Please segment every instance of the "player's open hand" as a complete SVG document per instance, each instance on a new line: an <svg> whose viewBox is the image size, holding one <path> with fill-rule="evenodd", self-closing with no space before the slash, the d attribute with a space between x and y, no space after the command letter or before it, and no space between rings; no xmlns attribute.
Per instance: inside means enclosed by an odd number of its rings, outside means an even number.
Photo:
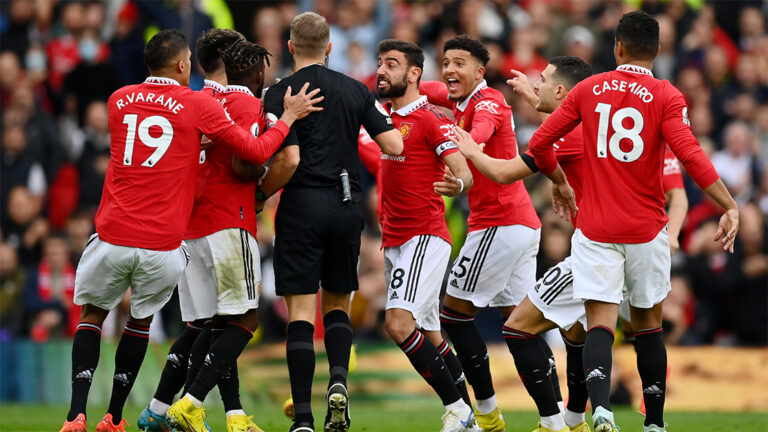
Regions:
<svg viewBox="0 0 768 432"><path fill-rule="evenodd" d="M575 193L567 181L559 184L553 182L552 191L553 209L556 214L562 218L564 217L566 220L571 221L578 211L575 201Z"/></svg>
<svg viewBox="0 0 768 432"><path fill-rule="evenodd" d="M538 100L538 98L526 74L510 68L510 72L514 77L506 81L507 85L511 86L515 92L525 99L529 103L535 105Z"/></svg>
<svg viewBox="0 0 768 432"><path fill-rule="evenodd" d="M457 146L462 154L468 159L470 159L477 154L482 153L486 143L477 144L469 133L460 128L457 127L453 129L453 134L449 137Z"/></svg>
<svg viewBox="0 0 768 432"><path fill-rule="evenodd" d="M462 190L462 185L458 178L454 176L449 167L445 166L444 181L438 182L433 183L434 188L435 192L441 195L448 196L452 197L460 194Z"/></svg>
<svg viewBox="0 0 768 432"><path fill-rule="evenodd" d="M314 97L320 93L320 89L316 89L308 93L309 83L305 83L301 89L296 95L292 95L292 88L288 85L284 99L284 104L285 114L292 113L295 117L296 120L303 118L313 112L322 111L322 107L314 106L318 103L324 100L324 96Z"/></svg>
<svg viewBox="0 0 768 432"><path fill-rule="evenodd" d="M714 237L714 241L720 241L723 247L723 249L732 253L734 252L734 242L739 229L739 213L737 208L727 210L720 219L719 223L719 227Z"/></svg>

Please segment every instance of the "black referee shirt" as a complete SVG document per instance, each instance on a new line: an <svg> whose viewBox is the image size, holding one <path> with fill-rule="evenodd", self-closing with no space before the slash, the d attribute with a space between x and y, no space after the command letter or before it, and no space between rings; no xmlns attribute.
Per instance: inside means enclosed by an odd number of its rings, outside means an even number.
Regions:
<svg viewBox="0 0 768 432"><path fill-rule="evenodd" d="M374 137L383 132L393 129L391 118L375 99L363 83L318 64L314 64L303 68L269 88L264 99L265 110L270 122L276 121L283 113L283 99L287 87L291 86L293 94L297 93L306 82L310 83L308 92L320 87L324 99L318 106L323 107L323 111L313 113L294 123L281 148L290 145L299 145L301 159L296 171L284 189L314 187L332 187L340 185L340 176L342 169L347 169L352 190L357 192L361 191L360 182L360 164L358 150L358 138L360 126L364 126L370 136Z"/></svg>

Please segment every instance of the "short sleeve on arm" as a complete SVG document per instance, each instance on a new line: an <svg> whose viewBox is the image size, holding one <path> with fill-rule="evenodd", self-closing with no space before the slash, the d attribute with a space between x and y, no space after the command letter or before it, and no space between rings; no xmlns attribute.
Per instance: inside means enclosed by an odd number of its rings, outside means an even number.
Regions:
<svg viewBox="0 0 768 432"><path fill-rule="evenodd" d="M365 100L363 109L362 124L370 136L374 138L381 133L394 129L392 120L391 118L381 104L365 89L364 94Z"/></svg>

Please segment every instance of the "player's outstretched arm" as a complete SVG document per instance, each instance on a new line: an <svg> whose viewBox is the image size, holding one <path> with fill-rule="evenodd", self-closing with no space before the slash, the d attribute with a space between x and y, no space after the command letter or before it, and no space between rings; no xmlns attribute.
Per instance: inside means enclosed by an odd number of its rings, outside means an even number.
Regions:
<svg viewBox="0 0 768 432"><path fill-rule="evenodd" d="M436 193L446 196L455 196L468 191L473 185L473 177L465 158L459 152L455 152L442 157L446 165L443 182L435 182L433 185Z"/></svg>
<svg viewBox="0 0 768 432"><path fill-rule="evenodd" d="M420 94L426 95L429 103L449 108L453 108L454 104L448 97L449 95L447 87L443 82L437 81L421 81L419 84L419 90Z"/></svg>
<svg viewBox="0 0 768 432"><path fill-rule="evenodd" d="M686 217L689 205L686 193L684 188L673 188L666 192L668 207L667 213L669 221L669 227L668 229L671 255L675 253L680 249L679 239L679 235Z"/></svg>
<svg viewBox="0 0 768 432"><path fill-rule="evenodd" d="M461 153L465 156L467 160L470 160L481 173L492 180L502 184L510 184L516 181L524 178L534 173L523 161L520 156L510 160L492 158L483 152L484 144L477 144L472 138L470 134L458 128L454 128L454 135L450 138L458 147Z"/></svg>
<svg viewBox="0 0 768 432"><path fill-rule="evenodd" d="M527 76L523 73L514 69L510 69L510 71L514 77L506 81L506 84L512 87L515 92L519 95L530 105L534 108L538 105L539 99ZM551 115L548 113L537 110L538 115L543 122Z"/></svg>
<svg viewBox="0 0 768 432"><path fill-rule="evenodd" d="M403 145L402 136L399 130L393 129L378 134L373 138L379 146L383 152L389 155L396 156L401 154L403 150Z"/></svg>

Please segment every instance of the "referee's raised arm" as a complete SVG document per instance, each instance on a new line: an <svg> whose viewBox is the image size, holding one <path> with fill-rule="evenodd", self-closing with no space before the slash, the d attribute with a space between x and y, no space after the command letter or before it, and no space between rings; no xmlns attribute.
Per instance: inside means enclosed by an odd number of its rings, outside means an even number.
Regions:
<svg viewBox="0 0 768 432"><path fill-rule="evenodd" d="M277 154L256 198L263 200L283 187L275 224L275 281L277 294L285 297L289 319L286 349L296 418L290 432L312 432L314 422L310 402L315 360L312 340L314 331L316 294L322 286L322 311L330 373L324 430L347 431L350 424L346 381L352 337L352 330L348 314L350 294L358 288L357 268L363 219L360 167L357 140L362 125L386 154L399 155L403 149L401 134L392 126L392 119L362 83L325 67L332 48L329 38L329 25L321 15L309 12L297 16L291 24L289 50L294 55L294 73L272 86L266 94L264 103L269 121L275 121L283 112L282 97L287 86L298 88L309 82L309 92L318 88L325 99L318 105L324 109L295 122Z"/></svg>

